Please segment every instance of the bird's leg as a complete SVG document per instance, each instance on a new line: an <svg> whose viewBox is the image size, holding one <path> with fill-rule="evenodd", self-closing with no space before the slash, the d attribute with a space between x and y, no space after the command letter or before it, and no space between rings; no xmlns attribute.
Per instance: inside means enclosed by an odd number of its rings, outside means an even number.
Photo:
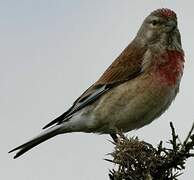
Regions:
<svg viewBox="0 0 194 180"><path fill-rule="evenodd" d="M117 142L118 144L119 138L116 133L110 133L110 135L116 144Z"/></svg>

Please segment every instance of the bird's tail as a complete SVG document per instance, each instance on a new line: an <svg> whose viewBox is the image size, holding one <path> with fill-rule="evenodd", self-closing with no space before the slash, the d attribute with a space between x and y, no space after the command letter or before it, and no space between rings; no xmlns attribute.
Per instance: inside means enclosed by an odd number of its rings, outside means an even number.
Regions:
<svg viewBox="0 0 194 180"><path fill-rule="evenodd" d="M34 147L43 142L59 134L60 134L60 128L59 126L55 126L43 132L42 133L31 140L15 148L8 152L10 153L14 151L19 150L14 157L14 159L20 156Z"/></svg>

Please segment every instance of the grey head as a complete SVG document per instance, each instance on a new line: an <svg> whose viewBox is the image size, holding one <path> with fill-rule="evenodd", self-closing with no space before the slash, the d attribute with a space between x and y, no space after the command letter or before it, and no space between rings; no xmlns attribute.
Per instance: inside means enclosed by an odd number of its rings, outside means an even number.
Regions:
<svg viewBox="0 0 194 180"><path fill-rule="evenodd" d="M142 43L147 46L154 46L158 45L166 49L173 50L177 50L181 52L183 52L181 44L181 39L177 24L177 17L175 12L169 9L166 9L162 8L164 9L159 9L154 11L148 16L147 16L139 30L135 39L136 39Z"/></svg>

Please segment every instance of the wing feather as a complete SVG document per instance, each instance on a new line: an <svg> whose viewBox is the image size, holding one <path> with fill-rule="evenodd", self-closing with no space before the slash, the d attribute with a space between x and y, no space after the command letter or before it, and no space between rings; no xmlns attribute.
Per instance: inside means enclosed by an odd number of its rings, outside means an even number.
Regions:
<svg viewBox="0 0 194 180"><path fill-rule="evenodd" d="M45 126L42 128L44 129L49 127L55 124L59 124L70 119L72 115L86 106L94 102L100 97L112 88L126 81L128 81L134 78L140 74L142 69L141 68L142 61L146 50L146 48L139 48L132 42L121 54L109 67L103 74L96 83L95 83L82 94L73 104L71 108L60 116L55 119Z"/></svg>

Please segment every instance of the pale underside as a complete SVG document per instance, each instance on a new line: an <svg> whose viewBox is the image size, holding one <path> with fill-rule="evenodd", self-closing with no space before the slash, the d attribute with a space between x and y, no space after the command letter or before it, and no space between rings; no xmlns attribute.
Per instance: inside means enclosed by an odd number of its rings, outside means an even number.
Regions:
<svg viewBox="0 0 194 180"><path fill-rule="evenodd" d="M135 129L137 129L143 126L152 122L156 118L162 114L169 106L175 97L178 90L179 83L172 87L172 86L166 84L161 82L156 79L155 74L148 73L145 75L141 75L134 79L126 82L109 91L92 105L88 106L74 114L70 120L66 122L64 122L61 128L61 132L67 132L67 127L69 132L76 131L86 132L107 133L114 133L118 131L122 131L126 132Z"/></svg>

